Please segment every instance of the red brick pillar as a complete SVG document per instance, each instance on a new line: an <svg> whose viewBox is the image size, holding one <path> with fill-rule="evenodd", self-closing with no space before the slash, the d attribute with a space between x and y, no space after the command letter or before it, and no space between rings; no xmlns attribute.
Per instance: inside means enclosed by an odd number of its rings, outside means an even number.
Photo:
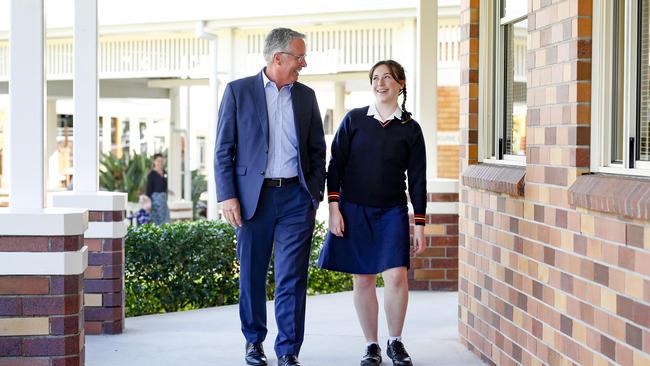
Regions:
<svg viewBox="0 0 650 366"><path fill-rule="evenodd" d="M124 233L120 232L117 238L86 238L86 244L89 249L89 265L85 273L85 328L87 334L118 334L122 332L124 320L124 294L123 290L124 272ZM126 231L126 226L124 222L124 211L90 211L89 216L89 227L97 223L120 226ZM114 236L98 233L93 236Z"/></svg>
<svg viewBox="0 0 650 366"><path fill-rule="evenodd" d="M47 214L33 215L25 220L25 216L10 215L5 211L0 211L0 365L22 365L73 366L84 365L83 292L83 274L87 261L87 249L84 245L83 233L87 224L87 212L78 211L64 215ZM30 232L34 236L25 236ZM24 235L18 235L21 230Z"/></svg>
<svg viewBox="0 0 650 366"><path fill-rule="evenodd" d="M458 181L444 179L428 181L427 222L425 228L426 247L424 253L411 258L411 268L408 274L410 290L449 290L454 291L458 289ZM413 220L411 216L411 234L413 231Z"/></svg>
<svg viewBox="0 0 650 366"><path fill-rule="evenodd" d="M126 195L122 193L102 192L84 194L66 192L62 194L53 195L52 199L55 206L75 207L84 207L90 210L88 228L85 234L85 242L88 247L88 267L85 273L85 294L84 298L85 310L85 328L86 334L117 334L122 333L124 322L124 239L127 229L124 212L126 204Z"/></svg>

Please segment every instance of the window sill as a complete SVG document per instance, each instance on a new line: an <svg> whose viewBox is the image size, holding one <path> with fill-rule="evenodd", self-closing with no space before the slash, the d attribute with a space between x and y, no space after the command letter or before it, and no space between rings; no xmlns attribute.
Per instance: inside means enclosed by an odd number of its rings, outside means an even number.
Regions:
<svg viewBox="0 0 650 366"><path fill-rule="evenodd" d="M572 206L584 208L590 210L603 212L616 215L620 215L642 220L650 221L650 179L635 177L600 174L587 174L578 177L569 190L569 202Z"/></svg>
<svg viewBox="0 0 650 366"><path fill-rule="evenodd" d="M499 193L503 193L518 197L524 195L524 180L526 171L525 167L506 165L479 164L469 166L463 173L461 177L463 185L474 188L486 190Z"/></svg>

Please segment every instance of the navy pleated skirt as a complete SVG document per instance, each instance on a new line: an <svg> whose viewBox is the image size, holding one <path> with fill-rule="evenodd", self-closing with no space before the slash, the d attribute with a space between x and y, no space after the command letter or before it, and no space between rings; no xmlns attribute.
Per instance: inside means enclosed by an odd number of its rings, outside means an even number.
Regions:
<svg viewBox="0 0 650 366"><path fill-rule="evenodd" d="M339 237L328 232L318 262L319 268L355 274L377 274L391 268L410 266L410 238L409 231L408 210L406 206L387 208L377 208L341 201L339 205L344 219L344 237Z"/></svg>

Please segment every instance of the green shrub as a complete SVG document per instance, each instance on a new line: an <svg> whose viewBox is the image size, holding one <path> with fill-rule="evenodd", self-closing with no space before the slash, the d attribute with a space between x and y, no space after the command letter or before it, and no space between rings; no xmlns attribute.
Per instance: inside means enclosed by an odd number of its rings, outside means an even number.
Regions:
<svg viewBox="0 0 650 366"><path fill-rule="evenodd" d="M194 222L181 222L159 226L152 225L130 226L125 241L126 312L128 316L202 308L238 302L238 267L236 261L235 237L233 229L225 223L213 221L198 221Z"/></svg>
<svg viewBox="0 0 650 366"><path fill-rule="evenodd" d="M125 154L119 159L111 153L103 155L100 161L99 178L99 184L101 189L109 191L124 192L128 193L128 202L137 202L139 194L145 192L146 188L147 175L151 169L152 163L150 158L143 154L134 153L133 155Z"/></svg>
<svg viewBox="0 0 650 366"><path fill-rule="evenodd" d="M236 242L234 231L228 224L218 221L201 220L193 222L179 222L157 226L149 224L140 226L130 226L125 240L125 265L126 315L130 316L195 309L237 303L239 294L239 268L236 258ZM317 268L318 256L323 245L327 229L321 222L317 222L313 236L310 257L308 288L309 295L339 292L352 289L352 280L350 275ZM267 297L272 300L274 288L274 276L273 260L271 260L267 290Z"/></svg>

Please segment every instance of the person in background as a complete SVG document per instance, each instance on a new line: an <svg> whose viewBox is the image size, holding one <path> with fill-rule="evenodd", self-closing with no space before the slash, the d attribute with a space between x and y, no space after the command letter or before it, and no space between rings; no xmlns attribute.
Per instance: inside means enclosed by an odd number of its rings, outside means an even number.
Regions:
<svg viewBox="0 0 650 366"><path fill-rule="evenodd" d="M167 177L166 173L163 169L164 165L164 158L162 154L156 153L153 157L153 166L147 177L146 194L151 199L151 205L150 222L159 225L170 222L170 216L167 202L168 188Z"/></svg>
<svg viewBox="0 0 650 366"><path fill-rule="evenodd" d="M339 127L332 143L327 178L329 209L329 232L319 258L321 268L353 274L353 291L354 305L367 343L365 353L361 360L361 366L379 365L382 360L378 337L378 304L376 292L376 275L381 273L385 283L384 304L389 331L386 353L395 366L409 366L413 364L402 341L402 333L408 300L407 271L410 265L410 240L406 188L406 173L408 173L408 191L414 211L415 225L413 237L415 253L420 254L425 247L424 233L426 202L426 163L425 144L421 128L406 110L406 79L403 67L392 59L375 63L369 73L371 89L376 101L369 106L354 109L347 113ZM401 109L398 103L398 95L403 95Z"/></svg>

